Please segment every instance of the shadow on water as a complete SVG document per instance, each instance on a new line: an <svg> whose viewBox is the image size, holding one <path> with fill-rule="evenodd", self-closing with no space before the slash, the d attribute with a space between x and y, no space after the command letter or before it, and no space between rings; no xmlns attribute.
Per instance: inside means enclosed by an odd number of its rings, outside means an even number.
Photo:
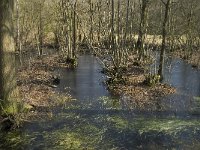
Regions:
<svg viewBox="0 0 200 150"><path fill-rule="evenodd" d="M66 108L58 108L53 111L54 116L51 118L40 122L28 123L22 128L14 132L10 132L5 134L0 133L0 148L3 149L74 149L147 149L190 149L194 148L198 149L200 146L200 120L198 112L198 108L196 108L196 114L193 114L192 107L197 107L199 102L200 102L198 90L199 86L199 71L191 69L191 67L182 61L176 60L168 60L166 64L167 68L165 71L166 76L165 81L178 89L178 94L168 96L167 98L160 102L168 106L164 111L138 111L130 110L122 104L121 98L112 96L103 84L105 77L100 73L101 67L95 57L89 55L85 55L79 57L79 64L77 68L73 70L62 69L58 71L61 76L61 83L57 89L58 91L65 92L70 92L73 97L77 99L74 103L66 104ZM170 64L172 68L169 70Z"/></svg>

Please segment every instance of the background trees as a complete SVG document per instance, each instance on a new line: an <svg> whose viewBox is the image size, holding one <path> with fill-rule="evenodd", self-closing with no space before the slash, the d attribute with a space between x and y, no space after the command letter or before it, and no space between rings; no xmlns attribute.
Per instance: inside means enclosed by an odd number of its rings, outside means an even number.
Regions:
<svg viewBox="0 0 200 150"><path fill-rule="evenodd" d="M17 0L17 8L15 12L15 25L16 23L15 33L17 50L22 48L23 50L29 47L36 47L39 54L42 54L42 47L49 45L58 46L64 57L74 58L77 51L84 47L88 48L96 53L101 49L100 53L110 52L108 53L113 60L113 65L117 67L126 65L128 61L128 57L133 53L137 55L137 60L144 61L151 50L157 50L161 51L161 58L160 65L161 67L164 59L163 47L165 47L166 52L173 51L180 51L184 52L184 57L187 58L191 57L192 53L198 50L200 36L199 27L200 21L199 19L200 9L198 0L171 0L167 13L167 20L166 17L166 8L167 0L128 0L124 1L118 0L78 0L74 1L68 0L56 0L41 1L35 0L31 1L25 0ZM164 34L164 28L165 30L165 37ZM159 75L161 69L159 69Z"/></svg>

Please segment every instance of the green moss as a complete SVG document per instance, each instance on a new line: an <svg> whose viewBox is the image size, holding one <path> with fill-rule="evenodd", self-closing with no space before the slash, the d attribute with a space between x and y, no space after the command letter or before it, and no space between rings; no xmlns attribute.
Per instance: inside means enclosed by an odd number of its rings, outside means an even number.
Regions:
<svg viewBox="0 0 200 150"><path fill-rule="evenodd" d="M116 129L121 131L127 129L128 129L129 121L125 119L118 116L113 116L115 117L109 117L107 120L111 122L112 122L112 123Z"/></svg>
<svg viewBox="0 0 200 150"><path fill-rule="evenodd" d="M193 98L196 102L200 103L200 97L193 97Z"/></svg>
<svg viewBox="0 0 200 150"><path fill-rule="evenodd" d="M17 115L21 113L25 113L31 110L32 108L33 110L33 106L30 105L21 101L9 101L2 103L0 106L1 106L2 114L6 116L13 115L13 116Z"/></svg>
<svg viewBox="0 0 200 150"><path fill-rule="evenodd" d="M104 107L107 109L121 109L121 103L120 99L111 98L104 96L102 97L101 97L98 99L99 101L102 105Z"/></svg>
<svg viewBox="0 0 200 150"><path fill-rule="evenodd" d="M72 129L67 126L60 130L56 130L51 132L44 132L41 134L45 136L43 136L46 144L47 143L46 147L50 147L53 149L83 149L84 147L88 149L92 149L100 140L100 133L99 135L100 129L92 125L81 124L80 126L77 126Z"/></svg>
<svg viewBox="0 0 200 150"><path fill-rule="evenodd" d="M70 95L61 94L61 92L59 95L55 94L52 96L52 98L54 101L54 105L61 106L66 106L67 102L70 102L75 100L73 99L72 99Z"/></svg>
<svg viewBox="0 0 200 150"><path fill-rule="evenodd" d="M82 143L82 142L78 135L77 134L68 132L68 130L57 130L59 131L55 131L49 134L48 132L44 132L43 135L44 135L44 139L46 140L48 144L52 146L52 149L76 149L80 148L80 147ZM48 145L47 146L48 148Z"/></svg>
<svg viewBox="0 0 200 150"><path fill-rule="evenodd" d="M74 58L67 57L66 59L66 63L71 65L72 67L76 67L78 64L77 60L78 59Z"/></svg>
<svg viewBox="0 0 200 150"><path fill-rule="evenodd" d="M168 135L174 139L178 138L179 133L186 131L192 135L187 135L189 136L195 135L195 132L200 130L200 121L193 119L189 120L185 120L173 118L160 119L158 118L145 118L141 117L137 118L126 118L122 116L116 115L96 115L91 118L91 116L88 118L83 115L79 115L75 113L69 113L65 114L59 114L60 118L55 118L52 122L58 122L67 119L67 121L62 123L55 127L55 125L50 123L44 122L40 123L41 128L43 132L39 129L39 131L35 132L23 133L23 135L14 132L12 133L6 134L6 137L0 137L7 140L4 143L6 143L8 148L11 144L13 149L21 145L25 146L35 143L34 148L43 149L61 150L70 149L97 149L100 147L109 148L113 147L113 143L115 143L118 137L115 140L115 136L119 136L123 133L123 136L127 136L129 139L129 133L135 133L136 135L147 134L153 134L156 136L157 133L161 133L165 135ZM105 136L109 136L107 141L103 141ZM120 134L115 135L110 132L118 133Z"/></svg>
<svg viewBox="0 0 200 150"><path fill-rule="evenodd" d="M1 109L3 114L6 115L13 115L18 113L22 108L22 104L17 102L8 102L10 101L6 102L5 104L5 102L1 104Z"/></svg>
<svg viewBox="0 0 200 150"><path fill-rule="evenodd" d="M193 135L197 135L195 132L199 133L200 129L200 124L199 120L194 119L190 119L186 120L173 117L163 118L136 116L130 115L125 112L124 114L119 100L114 99L106 97L101 97L99 100L103 107L102 111L108 111L108 113L99 113L98 111L90 114L88 114L88 107L75 107L73 106L66 109L67 113L64 111L62 111L54 117L48 120L41 121L36 124L37 129L34 129L34 132L28 130L23 131L23 134L14 132L0 137L1 139L5 139L0 147L1 149L4 145L12 149L17 148L21 146L24 147L27 145L34 145L34 149L51 149L55 150L76 149L110 149L116 146L116 143L122 135L126 138L131 138L134 136L141 138L143 134L148 135L156 136L160 133L165 136L165 135L176 142L179 140L182 133L187 133L188 136L192 137ZM72 109L72 112L68 112L68 109Z"/></svg>
<svg viewBox="0 0 200 150"><path fill-rule="evenodd" d="M191 115L192 114L196 114L199 115L200 113L200 97L193 97L193 106L190 110Z"/></svg>
<svg viewBox="0 0 200 150"><path fill-rule="evenodd" d="M173 118L175 119L156 119L150 118L148 119L144 118L140 118L131 123L131 127L137 130L141 133L154 131L158 132L162 132L166 134L173 135L186 129L190 127L194 127L200 129L200 122L197 120L184 120Z"/></svg>
<svg viewBox="0 0 200 150"><path fill-rule="evenodd" d="M174 136L175 135L191 127L195 129L196 131L196 129L200 130L200 122L197 120L184 120L173 118L166 119L152 118L138 118L128 119L130 120L117 116L113 116L115 117L109 117L108 120L117 130L122 130L120 131L127 130L134 130L139 132L140 134L145 133L157 132L158 133L162 132L162 133Z"/></svg>
<svg viewBox="0 0 200 150"><path fill-rule="evenodd" d="M159 75L155 75L149 74L145 76L145 79L144 83L149 86L153 86L161 81L159 80L161 79Z"/></svg>
<svg viewBox="0 0 200 150"><path fill-rule="evenodd" d="M1 141L0 144L0 148L6 147L6 149L22 149L21 146L30 145L33 140L34 142L35 138L35 133L31 135L26 134L22 134L18 131L11 131L13 132L8 132L5 134L0 134Z"/></svg>

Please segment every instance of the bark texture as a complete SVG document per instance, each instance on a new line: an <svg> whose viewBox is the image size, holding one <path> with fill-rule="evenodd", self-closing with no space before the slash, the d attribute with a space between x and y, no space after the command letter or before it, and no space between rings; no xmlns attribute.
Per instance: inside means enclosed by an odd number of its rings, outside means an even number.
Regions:
<svg viewBox="0 0 200 150"><path fill-rule="evenodd" d="M14 4L14 0L0 0L0 97L2 106L0 109L2 112L2 109L7 109L7 107L10 107L10 104L13 104L12 107L15 108L14 103L18 101L18 99L19 93L17 88L16 77L15 52L15 48L13 32L13 18Z"/></svg>

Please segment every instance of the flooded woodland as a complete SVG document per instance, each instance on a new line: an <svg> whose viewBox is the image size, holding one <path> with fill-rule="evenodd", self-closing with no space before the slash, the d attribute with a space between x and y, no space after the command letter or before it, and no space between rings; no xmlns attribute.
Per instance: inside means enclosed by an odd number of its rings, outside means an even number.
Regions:
<svg viewBox="0 0 200 150"><path fill-rule="evenodd" d="M200 2L196 0L30 0L0 0L0 149L32 150L98 149L124 150L141 149L153 150L174 149L181 150L200 149L200 42Z"/></svg>

